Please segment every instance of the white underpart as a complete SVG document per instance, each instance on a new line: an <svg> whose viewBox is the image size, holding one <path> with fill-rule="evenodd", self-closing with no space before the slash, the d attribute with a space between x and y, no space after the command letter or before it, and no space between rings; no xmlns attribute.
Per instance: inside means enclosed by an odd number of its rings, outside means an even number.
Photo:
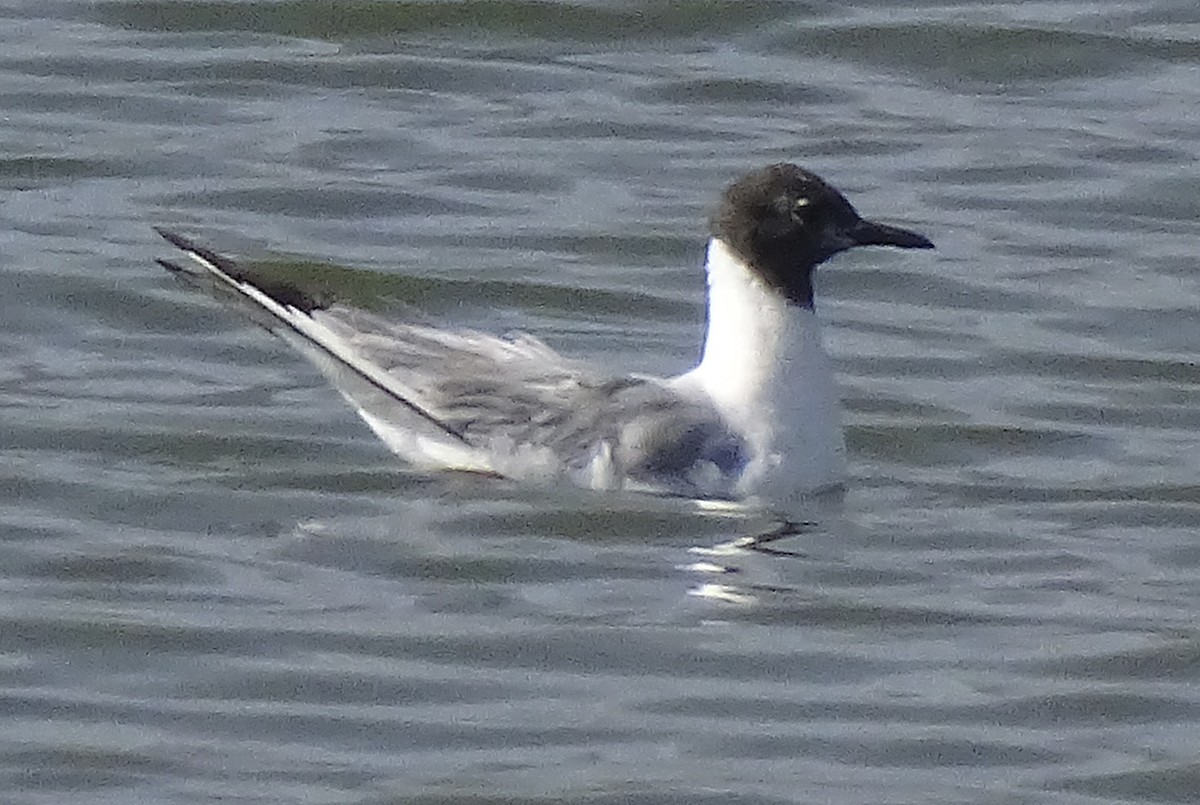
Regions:
<svg viewBox="0 0 1200 805"><path fill-rule="evenodd" d="M674 380L679 389L709 396L735 431L743 435L751 447L750 461L738 484L740 494L778 501L840 483L844 472L845 455L832 362L823 347L819 323L814 311L794 305L766 285L718 238L709 242L707 262L708 286L708 328L701 362L696 368Z"/></svg>

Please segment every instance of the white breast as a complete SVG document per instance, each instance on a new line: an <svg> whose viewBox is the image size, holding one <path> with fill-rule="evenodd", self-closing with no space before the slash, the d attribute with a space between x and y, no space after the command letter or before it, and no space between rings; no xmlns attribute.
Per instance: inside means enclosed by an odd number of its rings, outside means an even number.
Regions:
<svg viewBox="0 0 1200 805"><path fill-rule="evenodd" d="M823 347L816 312L794 305L763 283L722 241L713 238L708 245L708 327L701 364L674 381L681 390L707 395L751 447L751 459L739 483L739 492L772 501L784 501L840 482L844 471L845 455L832 362Z"/></svg>

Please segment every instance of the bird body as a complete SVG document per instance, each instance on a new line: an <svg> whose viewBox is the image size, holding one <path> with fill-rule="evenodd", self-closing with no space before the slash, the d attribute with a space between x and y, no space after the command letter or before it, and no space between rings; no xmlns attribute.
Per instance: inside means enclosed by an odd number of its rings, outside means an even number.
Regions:
<svg viewBox="0 0 1200 805"><path fill-rule="evenodd" d="M813 173L782 163L748 174L728 187L712 220L707 254L708 326L700 363L675 378L612 374L583 362L567 359L533 336L499 337L477 331L443 328L391 319L336 301L319 300L292 284L263 281L233 262L170 231L157 231L192 259L198 270L158 261L178 276L228 292L320 369L393 453L422 468L467 470L526 480L565 480L594 489L636 489L701 498L758 499L775 506L841 482L845 459L832 363L824 349L812 294L814 268L837 252L860 244L928 248L933 245L917 233L863 220L843 196Z"/></svg>

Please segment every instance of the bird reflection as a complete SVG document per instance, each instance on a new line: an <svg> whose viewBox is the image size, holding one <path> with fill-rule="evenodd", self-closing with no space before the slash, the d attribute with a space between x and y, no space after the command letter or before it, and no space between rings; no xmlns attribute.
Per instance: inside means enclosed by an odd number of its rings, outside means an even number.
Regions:
<svg viewBox="0 0 1200 805"><path fill-rule="evenodd" d="M704 581L687 592L692 596L735 605L748 605L758 603L762 594L784 592L788 588L757 582L738 584L732 581L746 570L741 565L754 555L796 559L808 558L808 553L777 545L782 540L815 532L821 527L816 522L784 520L772 524L765 529L710 546L695 546L688 549L690 554L701 558L682 566L681 569L711 578L725 577L730 581Z"/></svg>

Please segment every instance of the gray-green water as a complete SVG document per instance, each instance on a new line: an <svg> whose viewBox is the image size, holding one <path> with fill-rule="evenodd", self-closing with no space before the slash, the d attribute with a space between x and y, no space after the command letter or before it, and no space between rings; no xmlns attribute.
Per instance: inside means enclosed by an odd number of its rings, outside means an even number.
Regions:
<svg viewBox="0 0 1200 805"><path fill-rule="evenodd" d="M1200 277L1200 12L1193 3L823 4L776 2L535 3L482 0L462 3L3 2L0 15L0 801L15 803L1179 803L1200 801ZM298 255L383 272L428 313L463 326L534 331L562 350L616 367L675 372L695 358L703 319L700 261L707 205L733 175L784 158L826 174L867 214L928 232L938 252L845 254L819 276L819 304L842 376L852 476L845 502L814 505L808 530L770 554L718 547L757 526L667 501L421 475L399 466L317 374L264 332L171 281L151 260L168 252L149 227L165 223L242 256Z"/></svg>

